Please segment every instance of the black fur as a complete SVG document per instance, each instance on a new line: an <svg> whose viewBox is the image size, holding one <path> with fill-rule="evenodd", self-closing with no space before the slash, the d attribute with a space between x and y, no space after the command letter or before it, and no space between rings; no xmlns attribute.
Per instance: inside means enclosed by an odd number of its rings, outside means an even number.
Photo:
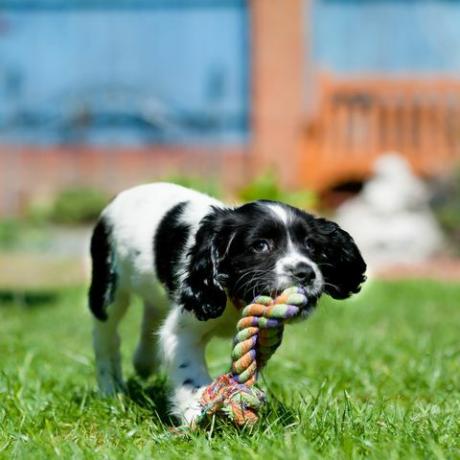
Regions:
<svg viewBox="0 0 460 460"><path fill-rule="evenodd" d="M205 320L219 316L224 312L228 294L231 299L249 302L259 293L275 294L276 277L274 270L277 261L285 253L289 238L293 243L298 251L317 264L325 280L324 292L338 299L343 299L360 290L360 285L365 279L366 265L351 236L336 224L323 218L319 218L287 205L276 203L284 208L288 217L288 223L284 223L276 217L267 205L267 200L247 204L235 209L216 209L203 219L196 236L196 241L189 254L189 263L185 271L188 275L180 289L180 301L185 309L194 312L198 319ZM269 253L258 253L252 249L261 238L272 243ZM311 293L310 306L314 305L319 295ZM293 279L291 283L296 284L299 280Z"/></svg>
<svg viewBox="0 0 460 460"><path fill-rule="evenodd" d="M159 280L171 291L177 289L179 271L178 264L183 252L190 233L190 226L180 221L181 217L187 205L187 202L181 202L175 206L165 215L160 223L154 238L155 267Z"/></svg>
<svg viewBox="0 0 460 460"><path fill-rule="evenodd" d="M223 232L220 237L225 243L232 236L231 244L227 249L227 255L221 264L221 270L225 274L226 286L232 298L242 300L246 303L252 301L255 296L262 293L273 294L273 286L276 280L273 270L278 259L287 248L288 240L287 229L281 221L275 217L267 206L261 205L261 202L252 202L237 208L227 220L227 233ZM266 239L276 242L269 255L254 253L251 249L254 242L260 239Z"/></svg>
<svg viewBox="0 0 460 460"><path fill-rule="evenodd" d="M216 208L213 212L204 218L196 234L195 243L189 253L189 262L186 271L187 275L180 289L179 301L187 311L193 311L199 320L205 320L218 317L222 314L226 306L227 296L221 283L218 279L219 270L218 267L220 257L217 245L216 238L222 228L223 217L230 211L224 211Z"/></svg>
<svg viewBox="0 0 460 460"><path fill-rule="evenodd" d="M111 237L111 227L102 217L96 225L93 232L91 240L92 274L92 279L88 294L89 300L89 307L96 318L103 321L107 320L106 306L112 301L116 287L117 277L115 272L112 268L112 252L110 243Z"/></svg>
<svg viewBox="0 0 460 460"><path fill-rule="evenodd" d="M316 233L315 242L317 246L316 253L316 261L320 268L325 280L325 292L336 299L344 299L360 291L360 286L366 279L365 273L366 269L366 265L352 237L345 231L336 224L323 218L315 220Z"/></svg>

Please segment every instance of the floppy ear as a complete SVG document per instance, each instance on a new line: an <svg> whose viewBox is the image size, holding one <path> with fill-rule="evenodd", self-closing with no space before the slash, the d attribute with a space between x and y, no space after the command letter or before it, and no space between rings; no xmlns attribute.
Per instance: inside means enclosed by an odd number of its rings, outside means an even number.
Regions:
<svg viewBox="0 0 460 460"><path fill-rule="evenodd" d="M219 317L223 312L225 308L227 300L226 294L219 278L218 266L220 261L217 238L219 224L215 216L211 216L204 220L196 234L195 244L189 253L189 260L187 268L187 274L179 290L179 299L184 308L195 313L197 319L204 321L213 318Z"/></svg>
<svg viewBox="0 0 460 460"><path fill-rule="evenodd" d="M325 288L325 292L336 299L344 299L360 291L360 286L366 279L365 273L366 269L366 265L352 237L335 223L322 218L316 220L317 230L322 241L320 258L318 262L326 283Z"/></svg>

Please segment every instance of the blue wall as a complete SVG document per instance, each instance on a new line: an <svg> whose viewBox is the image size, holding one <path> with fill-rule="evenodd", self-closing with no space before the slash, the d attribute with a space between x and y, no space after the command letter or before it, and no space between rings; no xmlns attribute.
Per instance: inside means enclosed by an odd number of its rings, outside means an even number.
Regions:
<svg viewBox="0 0 460 460"><path fill-rule="evenodd" d="M248 86L248 30L246 3L238 0L222 2L193 0L166 2L154 0L148 3L111 1L111 8L104 7L103 3L77 2L65 2L10 2L10 8L0 9L0 141L43 143L84 142L111 144L199 142L240 143L246 140L249 105Z"/></svg>
<svg viewBox="0 0 460 460"><path fill-rule="evenodd" d="M319 68L340 73L375 73L404 74L420 72L460 76L460 1L456 0L313 0L313 56Z"/></svg>

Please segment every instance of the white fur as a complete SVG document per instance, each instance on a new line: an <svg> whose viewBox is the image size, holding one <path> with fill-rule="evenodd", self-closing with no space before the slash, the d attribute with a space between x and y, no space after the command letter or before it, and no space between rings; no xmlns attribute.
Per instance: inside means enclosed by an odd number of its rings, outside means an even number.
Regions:
<svg viewBox="0 0 460 460"><path fill-rule="evenodd" d="M153 237L159 224L166 213L174 206L183 201L189 201L186 211L192 230L196 230L201 220L210 210L212 206L224 206L221 202L201 193L177 185L166 183L157 183L139 186L120 193L116 198L105 210L104 215L113 227L115 256L120 278L124 284L124 288L155 304L158 300L158 285L154 282L156 279L154 254L152 249Z"/></svg>
<svg viewBox="0 0 460 460"><path fill-rule="evenodd" d="M316 263L315 263L309 258L299 252L295 247L289 235L288 236L288 241L287 250L284 256L278 260L275 266L275 272L278 276L278 289L281 290L292 284L292 280L288 274L289 269L292 268L301 263L306 263L315 271L315 279L310 287L312 294L316 294L320 293L324 282L323 277ZM288 216L285 210L281 206L274 204L270 204L269 207L273 212L281 221L284 225L288 225Z"/></svg>
<svg viewBox="0 0 460 460"><path fill-rule="evenodd" d="M124 384L122 375L120 349L120 338L118 332L118 326L128 307L129 300L129 296L124 294L119 294L115 300L108 308L108 320L103 322L94 319L93 338L93 344L95 352L97 380L99 387L104 394L113 394L124 389Z"/></svg>
<svg viewBox="0 0 460 460"><path fill-rule="evenodd" d="M301 263L306 263L315 271L315 278L309 287L312 293L316 295L316 294L320 293L324 282L322 274L317 265L309 258L298 252L295 248L289 236L288 241L288 248L285 256L278 260L275 266L275 272L278 276L279 282L278 288L281 290L293 283L288 274L289 269Z"/></svg>
<svg viewBox="0 0 460 460"><path fill-rule="evenodd" d="M281 206L274 204L269 204L268 206L275 215L280 219L282 223L286 225L288 221L288 217L286 212Z"/></svg>

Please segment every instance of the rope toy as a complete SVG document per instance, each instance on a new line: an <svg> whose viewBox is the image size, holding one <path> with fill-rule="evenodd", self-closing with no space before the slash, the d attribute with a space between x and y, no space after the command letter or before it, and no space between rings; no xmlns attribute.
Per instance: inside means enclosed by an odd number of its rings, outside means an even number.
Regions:
<svg viewBox="0 0 460 460"><path fill-rule="evenodd" d="M292 287L285 290L275 300L268 296L257 296L252 303L242 310L242 317L237 324L237 331L234 340L231 371L216 378L203 392L200 401L202 411L196 423L200 425L206 422L214 415L222 415L230 420L237 426L254 425L258 419L257 412L266 401L265 393L255 386L258 375L281 343L284 329L284 323L299 316L307 305L307 298L303 290L297 287Z"/></svg>

